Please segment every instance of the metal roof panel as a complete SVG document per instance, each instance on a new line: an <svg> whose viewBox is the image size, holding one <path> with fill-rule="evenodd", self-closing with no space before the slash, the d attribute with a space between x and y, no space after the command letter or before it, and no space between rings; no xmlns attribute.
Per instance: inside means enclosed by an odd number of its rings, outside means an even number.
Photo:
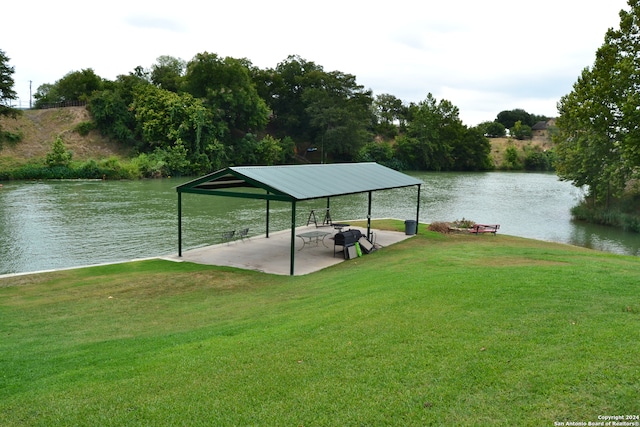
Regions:
<svg viewBox="0 0 640 427"><path fill-rule="evenodd" d="M272 166L244 166L230 167L193 180L177 187L177 191L188 191L193 188L202 191L224 188L251 187L261 188L271 193L285 195L294 200L304 200L404 187L423 184L423 182L410 176L378 164L371 163L346 163Z"/></svg>
<svg viewBox="0 0 640 427"><path fill-rule="evenodd" d="M322 164L300 165L231 167L233 171L288 195L297 200L303 200L403 187L423 184L420 180L376 163L338 163L334 164Z"/></svg>

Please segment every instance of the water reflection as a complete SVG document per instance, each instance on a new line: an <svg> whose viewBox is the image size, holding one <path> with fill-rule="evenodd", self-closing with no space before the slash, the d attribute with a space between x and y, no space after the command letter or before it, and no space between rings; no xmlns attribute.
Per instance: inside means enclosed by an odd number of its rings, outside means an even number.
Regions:
<svg viewBox="0 0 640 427"><path fill-rule="evenodd" d="M588 224L580 222L573 222L574 226L572 230L567 243L607 252L632 255L636 256L640 255L640 242L637 237L637 233L627 233L621 230L607 227Z"/></svg>
<svg viewBox="0 0 640 427"><path fill-rule="evenodd" d="M61 268L169 254L177 252L177 194L174 188L187 179L140 181L82 181L6 182L0 190L0 274ZM448 221L465 218L480 222L501 224L501 233L572 244L610 252L636 255L640 254L640 235L592 225L572 222L569 211L582 197L582 193L568 183L559 181L553 174L492 172L488 173L410 173L424 182L420 199L420 218L421 222ZM188 248L217 243L223 231L251 227L251 235L265 233L265 201L183 194L183 247ZM415 219L416 187L372 193L372 218ZM358 194L331 199L332 219L339 220L366 218L368 194ZM290 228L292 208L287 203L271 202L270 231ZM297 203L296 224L306 224L310 209L325 208L326 199Z"/></svg>

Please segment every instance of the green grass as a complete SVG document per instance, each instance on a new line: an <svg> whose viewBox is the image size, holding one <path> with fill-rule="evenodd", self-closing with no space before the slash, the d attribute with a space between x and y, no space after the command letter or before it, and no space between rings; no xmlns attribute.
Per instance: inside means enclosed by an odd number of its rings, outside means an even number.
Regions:
<svg viewBox="0 0 640 427"><path fill-rule="evenodd" d="M634 257L613 255L572 247L505 236L440 235L421 228L418 236L374 253L307 276L276 276L234 269L155 260L0 279L0 426L71 426L352 425L357 426L490 425L552 425L557 421L597 421L598 415L640 413L640 260ZM391 228L402 229L402 222L390 223Z"/></svg>

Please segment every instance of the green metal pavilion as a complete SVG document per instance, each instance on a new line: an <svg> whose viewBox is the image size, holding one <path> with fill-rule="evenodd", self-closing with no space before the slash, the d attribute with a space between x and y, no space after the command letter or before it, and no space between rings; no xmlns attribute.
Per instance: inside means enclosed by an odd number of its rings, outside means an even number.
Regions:
<svg viewBox="0 0 640 427"><path fill-rule="evenodd" d="M336 164L316 164L302 165L229 167L193 180L176 187L178 194L178 232L179 248L178 255L182 257L182 194L187 193L240 198L261 199L266 201L266 237L269 238L269 217L270 201L291 202L291 236L290 275L294 275L296 212L296 202L326 198L329 210L331 197L362 193L368 193L367 236L370 236L372 192L412 186L417 186L416 217L416 228L419 221L420 191L423 182L415 178L376 163L338 163ZM242 188L261 189L265 192L243 192Z"/></svg>

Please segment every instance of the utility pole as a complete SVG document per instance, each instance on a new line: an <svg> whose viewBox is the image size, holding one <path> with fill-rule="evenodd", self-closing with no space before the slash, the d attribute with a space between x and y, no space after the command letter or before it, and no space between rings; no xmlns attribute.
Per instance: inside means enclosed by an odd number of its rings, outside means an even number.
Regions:
<svg viewBox="0 0 640 427"><path fill-rule="evenodd" d="M33 108L32 107L32 82L31 80L29 81L30 85L30 92L29 105L29 109Z"/></svg>

